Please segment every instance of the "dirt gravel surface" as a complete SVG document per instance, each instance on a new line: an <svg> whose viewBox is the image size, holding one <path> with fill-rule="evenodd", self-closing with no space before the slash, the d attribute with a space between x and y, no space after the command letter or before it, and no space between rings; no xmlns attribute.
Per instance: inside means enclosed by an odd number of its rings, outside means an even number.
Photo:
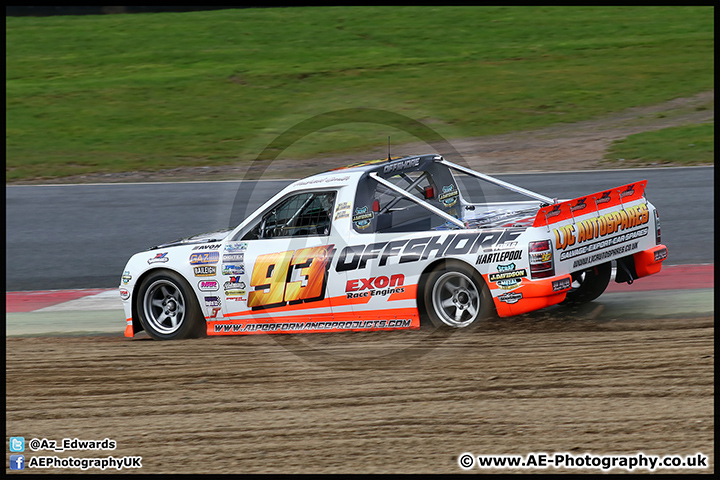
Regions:
<svg viewBox="0 0 720 480"><path fill-rule="evenodd" d="M122 470L129 473L461 473L458 455L525 454L533 452L585 454L708 455L710 467L704 470L672 469L658 472L714 473L714 318L607 321L535 314L488 322L477 330L449 333L417 331L219 337L169 342L152 341L145 337L46 337L6 339L6 435L43 439L112 439L118 443L115 451L25 452L27 461L38 455L80 458L142 456L142 470ZM484 472L602 473L598 470L548 470L490 470ZM61 469L42 469L35 472L72 473Z"/></svg>
<svg viewBox="0 0 720 480"><path fill-rule="evenodd" d="M142 473L462 473L457 457L466 451L476 455L527 454L533 452L608 455L694 455L699 452L709 457L709 469L666 469L659 472L713 473L714 469L714 318L699 318L600 322L583 312L537 313L488 322L476 330L448 334L429 330L361 333L219 337L159 343L142 336L132 339L114 336L6 338L6 436L45 439L116 440L114 451L25 452L26 458L42 455L82 458L142 456ZM558 125L541 130L452 141L452 145L472 167L487 173L606 168L603 156L611 142L637 132L713 120L714 91L649 107L637 108L592 121ZM92 175L21 183L74 183L243 179L249 173L245 165ZM380 151L305 161L284 159L273 165L273 178L294 178L387 153ZM471 472L601 473L596 470L517 469L483 470L474 467ZM428 153L425 145L393 146L393 155ZM78 470L32 469L38 473L74 473Z"/></svg>
<svg viewBox="0 0 720 480"><path fill-rule="evenodd" d="M392 145L392 156L434 153L444 155L449 160L459 162L487 174L576 170L589 170L603 168L630 168L646 166L663 166L648 162L636 161L610 162L604 159L607 148L615 141L623 139L633 134L676 126L695 124L714 120L714 90L688 97L678 98L656 105L632 108L604 117L576 123L560 123L543 129L480 137L450 140L450 143L457 153L448 152L441 146L434 146L419 142L403 145ZM241 159L234 165L174 168L155 172L100 173L52 179L25 180L7 183L25 184L92 183L240 180L254 178L301 178L323 171L370 159L387 157L387 151L384 147L365 152L301 159L280 157L272 163L272 169L261 163L255 163L253 158Z"/></svg>

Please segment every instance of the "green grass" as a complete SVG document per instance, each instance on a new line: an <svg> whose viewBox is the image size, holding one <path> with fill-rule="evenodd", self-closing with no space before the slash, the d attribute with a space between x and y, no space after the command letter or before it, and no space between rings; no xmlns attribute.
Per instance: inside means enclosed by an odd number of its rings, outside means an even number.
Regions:
<svg viewBox="0 0 720 480"><path fill-rule="evenodd" d="M584 120L634 106L649 105L714 89L714 8L706 7L306 7L101 16L6 17L6 179L169 168L181 166L214 165L251 161L278 135L305 119L337 109L363 107L382 109L424 122L448 139L493 134ZM286 156L308 157L383 146L391 134L394 145L417 140L408 134L379 124L351 123L326 128L302 139L285 152Z"/></svg>
<svg viewBox="0 0 720 480"><path fill-rule="evenodd" d="M664 164L693 165L703 163L712 163L714 159L714 122L694 125L674 127L631 135L625 139L613 143L605 157L607 161L615 165L654 164Z"/></svg>

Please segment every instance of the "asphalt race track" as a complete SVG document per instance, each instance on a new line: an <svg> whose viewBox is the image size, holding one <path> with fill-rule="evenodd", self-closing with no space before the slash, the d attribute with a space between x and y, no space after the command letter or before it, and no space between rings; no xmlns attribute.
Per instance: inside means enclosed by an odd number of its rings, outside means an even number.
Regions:
<svg viewBox="0 0 720 480"><path fill-rule="evenodd" d="M87 288L113 288L119 285L123 267L132 254L158 244L195 234L234 226L243 219L237 212L251 212L290 182L279 181L171 183L167 184L113 184L34 186L6 186L6 291ZM659 209L664 242L669 248L668 265L714 263L714 167L690 167L532 174L497 175L501 179L554 198L573 198L644 179L648 180L646 196ZM240 206L233 213L233 205L239 198L247 199L247 208ZM495 191L483 185L487 198Z"/></svg>

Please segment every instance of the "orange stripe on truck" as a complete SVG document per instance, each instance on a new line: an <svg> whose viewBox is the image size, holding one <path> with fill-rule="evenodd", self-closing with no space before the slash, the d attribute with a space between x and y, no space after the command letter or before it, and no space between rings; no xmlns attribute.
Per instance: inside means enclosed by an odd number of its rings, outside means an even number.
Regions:
<svg viewBox="0 0 720 480"><path fill-rule="evenodd" d="M317 301L308 302L264 309L252 310L230 314L224 314L224 318L229 318L250 316L257 315L273 315L276 313L296 312L310 309L339 307L351 305L358 305L367 304L373 296L371 295L348 299L346 295L342 295ZM391 294L387 297L387 301L414 300L417 294L417 285L409 285L404 287L405 291L401 293L395 293Z"/></svg>
<svg viewBox="0 0 720 480"><path fill-rule="evenodd" d="M407 329L417 329L421 326L417 308L402 308L400 309L384 309L359 312L349 312L332 314L326 313L309 315L305 317L300 315L292 316L276 316L268 318L251 318L225 319L217 321L207 321L207 335L224 335L270 333L306 333L348 331L373 331Z"/></svg>

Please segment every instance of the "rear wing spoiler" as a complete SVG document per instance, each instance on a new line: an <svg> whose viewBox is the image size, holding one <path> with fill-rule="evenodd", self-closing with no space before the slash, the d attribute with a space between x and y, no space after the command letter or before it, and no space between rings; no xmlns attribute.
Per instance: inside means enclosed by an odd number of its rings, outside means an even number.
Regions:
<svg viewBox="0 0 720 480"><path fill-rule="evenodd" d="M572 219L577 216L589 214L594 212L599 216L601 210L605 209L643 198L647 180L643 180L586 196L560 202L541 208L536 215L532 227L548 226L561 221Z"/></svg>

